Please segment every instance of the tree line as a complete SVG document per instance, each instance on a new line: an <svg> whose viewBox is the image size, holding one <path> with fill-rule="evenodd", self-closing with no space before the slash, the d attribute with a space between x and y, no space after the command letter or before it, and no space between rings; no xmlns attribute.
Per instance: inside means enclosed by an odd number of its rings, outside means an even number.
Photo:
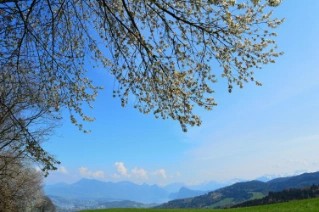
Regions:
<svg viewBox="0 0 319 212"><path fill-rule="evenodd" d="M277 203L285 202L293 200L297 200L313 198L319 197L319 185L311 185L313 186L302 188L294 188L288 189L278 192L269 192L269 194L265 197L264 198L247 201L233 206L234 208L241 207L245 207L261 205Z"/></svg>

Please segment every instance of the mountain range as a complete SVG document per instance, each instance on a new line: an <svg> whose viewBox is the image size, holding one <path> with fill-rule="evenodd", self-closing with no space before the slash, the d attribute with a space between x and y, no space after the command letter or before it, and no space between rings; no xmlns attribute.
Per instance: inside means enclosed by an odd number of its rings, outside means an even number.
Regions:
<svg viewBox="0 0 319 212"><path fill-rule="evenodd" d="M45 194L48 195L57 207L65 209L70 209L101 208L126 207L137 208L150 207L175 199L185 198L197 196L205 193L210 190L223 187L225 184L214 182L210 182L198 185L186 187L184 183L174 183L161 187L157 185L151 185L143 184L141 185L126 181L118 182L106 182L90 179L82 179L79 181L71 184L61 183L50 185L45 185L44 190Z"/></svg>
<svg viewBox="0 0 319 212"><path fill-rule="evenodd" d="M139 185L127 181L119 182L104 182L96 180L90 179L82 179L76 183L70 184L61 184L49 185L45 186L44 190L47 195L52 196L56 196L69 199L90 200L97 199L107 201L116 201L127 200L144 203L157 203L164 202L168 200L169 193L165 190L156 185L149 185L145 184Z"/></svg>
<svg viewBox="0 0 319 212"><path fill-rule="evenodd" d="M308 186L317 185L319 184L319 172L315 172L313 173L305 173L297 176L289 177L278 178L271 180L267 182L263 182L255 180L253 181L236 183L232 185L213 191L207 193L196 197L173 200L156 207L161 208L221 208L230 207L237 204L250 200L265 197L270 191L274 192L292 188L303 188Z"/></svg>
<svg viewBox="0 0 319 212"><path fill-rule="evenodd" d="M253 199L265 197L271 191L279 191L290 188L301 188L306 186L310 186L314 184L319 185L319 172L314 173L307 173L296 176L272 179L266 182L257 180L246 182L241 182L233 184L229 186L222 187L222 184L218 184L213 182L196 186L188 187L180 183L176 183L161 187L157 185L153 185L143 184L141 185L126 181L120 182L106 182L90 179L84 179L72 184L65 184L63 183L51 185L46 185L44 188L45 194L49 196L52 200L59 208L68 209L102 208L123 207L137 208L152 207L156 206L162 208L219 208L228 207ZM196 189L203 188L203 190Z"/></svg>

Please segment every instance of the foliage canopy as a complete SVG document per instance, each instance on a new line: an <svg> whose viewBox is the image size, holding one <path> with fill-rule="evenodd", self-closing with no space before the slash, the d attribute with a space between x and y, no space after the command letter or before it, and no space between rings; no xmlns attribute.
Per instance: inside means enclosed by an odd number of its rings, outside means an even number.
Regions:
<svg viewBox="0 0 319 212"><path fill-rule="evenodd" d="M272 17L268 6L278 6L280 0L202 0L190 1L150 0L98 0L94 1L74 0L20 0L1 0L0 5L0 66L0 70L9 70L23 78L27 75L33 76L34 80L41 84L41 88L45 93L45 99L42 103L51 108L51 113L59 113L62 108L69 108L72 122L82 129L82 121L92 121L82 111L84 103L92 103L99 89L85 74L91 68L84 64L89 59L93 59L114 76L117 82L114 86L114 96L120 98L123 106L127 104L129 98L133 98L135 107L143 113L153 113L156 117L178 119L184 131L190 125L201 125L200 119L193 111L194 106L201 106L208 110L217 105L212 95L217 76L221 76L227 79L230 93L234 85L241 87L248 81L255 81L253 70L272 62L281 54L276 51L273 29L283 22ZM211 61L217 61L220 67L212 67Z"/></svg>
<svg viewBox="0 0 319 212"><path fill-rule="evenodd" d="M42 163L44 171L55 169L56 160L41 148L40 144L53 126L52 123L61 118L61 109L68 109L73 123L85 132L82 122L94 120L83 112L83 105L91 105L101 87L94 85L91 79L87 78L87 72L95 68L106 69L115 79L113 94L120 99L123 107L133 98L134 107L143 113L153 113L156 117L177 120L185 132L188 126L200 125L202 120L192 111L197 105L210 111L216 104L213 96L214 84L221 75L228 81L228 91L232 91L234 84L242 88L249 80L261 85L254 77L254 69L260 69L262 65L275 62L275 58L282 54L276 50L274 29L284 21L272 17L270 6L278 6L280 0L198 0L182 1L160 0L37 0L0 0L0 142L0 149L2 157L6 151L17 156L23 155ZM89 66L89 60L93 60L96 67Z"/></svg>
<svg viewBox="0 0 319 212"><path fill-rule="evenodd" d="M7 153L6 157L0 156L0 211L4 212L19 211L49 211L47 212L55 211L55 208L51 201L48 197L43 196L42 187L42 173L35 170L28 162L25 158L18 158L15 156L8 154Z"/></svg>

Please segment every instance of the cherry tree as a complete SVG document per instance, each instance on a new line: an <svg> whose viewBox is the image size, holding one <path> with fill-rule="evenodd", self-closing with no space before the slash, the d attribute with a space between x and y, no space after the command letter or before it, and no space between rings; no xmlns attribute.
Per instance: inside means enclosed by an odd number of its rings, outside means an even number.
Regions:
<svg viewBox="0 0 319 212"><path fill-rule="evenodd" d="M142 113L151 113L157 118L177 120L185 132L188 126L200 126L201 118L193 112L195 107L202 107L208 110L213 109L217 104L214 98L214 85L219 77L227 80L227 91L231 92L234 86L242 87L250 81L260 85L254 76L254 72L266 64L273 63L282 53L277 51L275 30L284 20L272 17L272 8L280 4L280 0L197 0L181 1L159 0L0 0L0 146L0 150L7 150L6 148L23 153L37 161L43 162L45 170L55 169L56 160L42 149L41 142L48 126L61 118L62 108L69 111L71 121L86 133L83 122L94 120L83 112L84 105L91 106L101 87L96 85L87 77L87 73L98 69L102 69L114 76L113 97L120 98L122 106L126 106L129 101Z"/></svg>

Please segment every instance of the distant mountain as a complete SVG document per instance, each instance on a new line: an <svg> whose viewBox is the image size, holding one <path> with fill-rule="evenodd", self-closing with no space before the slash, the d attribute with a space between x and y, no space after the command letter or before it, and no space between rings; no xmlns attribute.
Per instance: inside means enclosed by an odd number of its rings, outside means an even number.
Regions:
<svg viewBox="0 0 319 212"><path fill-rule="evenodd" d="M83 179L75 183L71 184L60 183L52 185L46 185L44 188L45 193L51 198L56 206L65 210L75 210L89 208L99 208L103 206L104 208L121 207L121 208L126 207L136 208L152 207L161 203L163 203L173 199L177 199L197 196L206 193L207 191L194 190L184 187L184 184L178 183L168 185L164 187L160 187L156 185L149 185L145 184L139 185L127 181L112 183L114 182L105 182L89 179Z"/></svg>
<svg viewBox="0 0 319 212"><path fill-rule="evenodd" d="M179 188L185 187L185 184L183 183L173 183L169 184L163 187L162 188L170 193L175 193L179 191L181 189Z"/></svg>
<svg viewBox="0 0 319 212"><path fill-rule="evenodd" d="M207 191L211 191L230 185L234 183L235 182L225 182L223 183L212 181L206 183L202 183L198 185L187 186L187 188L191 189L192 190Z"/></svg>
<svg viewBox="0 0 319 212"><path fill-rule="evenodd" d="M267 182L273 179L278 177L277 175L277 177L270 175L264 175L266 176L262 176L256 179L255 180L263 182Z"/></svg>
<svg viewBox="0 0 319 212"><path fill-rule="evenodd" d="M45 193L50 196L54 196L67 199L92 200L115 201L128 200L136 202L147 203L159 203L163 202L168 201L169 193L165 190L156 185L139 185L129 182L104 182L96 180L87 179L83 179L73 184L64 184L48 185L44 187Z"/></svg>
<svg viewBox="0 0 319 212"><path fill-rule="evenodd" d="M161 208L215 208L228 207L250 200L265 197L270 191L274 191L273 192L291 188L301 188L315 184L319 185L319 171L314 173L307 173L296 176L290 177L278 178L271 180L267 182L255 181L236 183L230 186L225 187L196 197L170 201L157 207Z"/></svg>
<svg viewBox="0 0 319 212"><path fill-rule="evenodd" d="M226 182L223 183L211 181L209 182L203 183L196 185L187 185L183 183L175 183L169 184L163 187L163 189L164 189L170 193L172 198L175 195L172 193L179 193L180 189L183 188L194 191L194 193L198 192L201 193L205 193L209 191L212 191L234 183ZM175 199L174 197L173 199Z"/></svg>
<svg viewBox="0 0 319 212"><path fill-rule="evenodd" d="M171 193L169 196L170 199L177 199L188 198L198 196L206 193L208 192L204 191L192 190L185 187L181 187L179 191L175 193Z"/></svg>

